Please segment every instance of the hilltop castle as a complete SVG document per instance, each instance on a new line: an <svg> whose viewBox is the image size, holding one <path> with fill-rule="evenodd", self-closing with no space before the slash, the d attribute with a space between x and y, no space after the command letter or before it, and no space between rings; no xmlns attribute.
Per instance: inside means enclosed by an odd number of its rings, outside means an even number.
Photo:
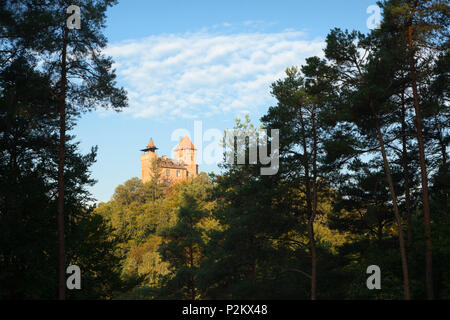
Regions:
<svg viewBox="0 0 450 320"><path fill-rule="evenodd" d="M154 169L159 170L160 178L159 177L160 182L171 183L189 178L190 177L194 177L198 175L198 166L196 163L196 159L197 151L188 136L184 136L175 149L175 159L170 159L165 156L159 157L155 151L158 149L151 138L149 143L145 149L141 150L145 153L141 155L141 170L142 182L145 183L150 182L154 174Z"/></svg>

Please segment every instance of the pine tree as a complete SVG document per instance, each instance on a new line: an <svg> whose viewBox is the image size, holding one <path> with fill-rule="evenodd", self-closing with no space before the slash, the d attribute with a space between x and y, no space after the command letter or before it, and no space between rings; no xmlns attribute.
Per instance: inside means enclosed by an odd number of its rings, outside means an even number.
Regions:
<svg viewBox="0 0 450 320"><path fill-rule="evenodd" d="M42 63L42 69L49 79L48 83L42 83L41 89L51 94L58 103L59 117L59 128L60 142L58 172L58 236L60 261L59 266L59 293L60 299L65 299L65 279L64 210L65 196L64 177L67 117L73 117L82 112L100 106L111 107L118 110L126 106L126 96L124 90L116 88L115 74L112 68L112 60L102 55L101 51L106 45L106 39L101 32L104 27L107 7L114 5L116 0L86 0L77 2L81 12L81 29L69 29L67 9L72 5L71 1L62 0L54 1L45 1L22 0L18 1L7 1L2 10L7 17L17 18L17 20L8 19L2 27L6 34L8 42L6 48L13 53L20 51L39 53L39 58Z"/></svg>
<svg viewBox="0 0 450 320"><path fill-rule="evenodd" d="M180 299L186 299L195 300L201 298L201 291L199 290L198 277L201 262L204 257L205 240L203 236L204 231L200 223L209 215L202 202L205 200L203 193L205 187L200 185L201 188L196 190L195 180L194 183L190 183L180 192L181 201L181 205L178 211L176 225L161 230L162 243L158 250L161 255L163 261L168 262L170 273L163 278L162 283L162 295Z"/></svg>
<svg viewBox="0 0 450 320"><path fill-rule="evenodd" d="M335 69L339 77L342 87L340 94L342 101L340 106L346 106L345 114L349 117L343 122L351 123L355 125L361 133L371 139L375 138L379 145L374 148L380 150L391 196L397 227L404 283L404 295L406 300L410 299L410 291L407 259L403 233L403 225L398 205L398 200L387 152L386 147L386 141L383 135L382 128L387 114L391 113L390 106L388 102L392 89L395 85L393 71L389 66L389 61L383 58L383 52L376 50L375 43L371 37L365 37L359 32L343 32L338 29L333 29L327 37L327 45L325 52L327 58ZM388 84L385 79L393 79ZM337 113L342 111L336 109Z"/></svg>
<svg viewBox="0 0 450 320"><path fill-rule="evenodd" d="M36 70L32 56L19 56L11 61L7 67L0 71L0 227L0 283L2 299L55 299L57 283L57 273L54 267L57 263L57 252L55 248L57 229L53 219L57 201L58 127L58 120L55 110L57 103L49 92L41 89L49 80L46 75ZM110 231L100 216L92 214L92 197L86 189L95 182L90 176L89 169L95 160L96 149L85 155L79 154L78 145L69 137L66 150L67 168L65 176L67 195L66 200L68 225L67 236L70 241L67 254L69 263L79 265L83 272L82 282L87 286L80 292L72 292L69 298L106 298L123 288L119 276L120 259L110 249L116 245L108 237Z"/></svg>
<svg viewBox="0 0 450 320"><path fill-rule="evenodd" d="M436 53L445 49L445 45L448 41L449 11L448 2L437 0L392 0L383 2L383 21L380 32L388 34L396 38L396 46L384 47L385 51L394 49L396 53L403 52L398 57L405 58L404 62L408 68L403 69L406 73L408 84L412 91L413 107L415 118L416 135L417 139L420 159L421 177L422 197L426 243L426 282L428 299L433 299L432 256L431 216L429 198L428 174L424 136L424 106L420 91L420 85L424 78L430 71L434 62Z"/></svg>

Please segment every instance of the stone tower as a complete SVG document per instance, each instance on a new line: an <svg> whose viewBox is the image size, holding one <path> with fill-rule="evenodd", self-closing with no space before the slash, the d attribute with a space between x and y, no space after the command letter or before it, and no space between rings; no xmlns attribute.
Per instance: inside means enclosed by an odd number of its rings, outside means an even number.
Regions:
<svg viewBox="0 0 450 320"><path fill-rule="evenodd" d="M140 151L146 152L145 153L141 155L141 176L144 183L150 181L152 176L153 176L153 170L152 166L153 162L154 161L158 159L158 155L155 151L158 149L151 138L149 143L145 149L144 149Z"/></svg>
<svg viewBox="0 0 450 320"><path fill-rule="evenodd" d="M197 150L194 146L189 137L185 136L181 140L177 147L174 149L175 155L175 161L179 161L184 163L189 173L189 176L194 176L198 175L198 166L196 160Z"/></svg>

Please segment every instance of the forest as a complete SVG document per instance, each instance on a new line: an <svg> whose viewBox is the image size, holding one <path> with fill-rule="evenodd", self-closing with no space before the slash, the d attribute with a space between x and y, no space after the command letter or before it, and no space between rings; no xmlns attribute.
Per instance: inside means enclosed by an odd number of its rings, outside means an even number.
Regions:
<svg viewBox="0 0 450 320"><path fill-rule="evenodd" d="M81 153L77 138L69 133L84 113L103 108L121 111L128 107L127 91L118 85L112 59L101 52L108 44L103 32L108 7L115 5L115 0L77 0L84 9L83 28L71 31L66 24L68 1L0 0L0 300L34 299L271 300L395 300L450 299L450 185L449 158L450 131L449 76L450 65L449 34L450 10L447 2L438 0L387 0L377 3L383 9L380 27L366 34L353 30L331 29L327 35L322 57L309 57L302 66L287 66L283 78L274 79L270 91L276 101L261 119L236 119L235 130L279 129L279 167L276 175L260 175L262 164L221 163L219 173L202 173L197 177L171 185L161 183L156 175L144 185L139 178L132 178L117 187L110 201L97 204L87 188L96 183L89 168L96 162L97 146L86 154ZM65 267L76 264L82 271L82 290L65 290ZM381 273L381 290L369 290L366 284L368 266L379 266ZM243 151L249 153L249 140Z"/></svg>

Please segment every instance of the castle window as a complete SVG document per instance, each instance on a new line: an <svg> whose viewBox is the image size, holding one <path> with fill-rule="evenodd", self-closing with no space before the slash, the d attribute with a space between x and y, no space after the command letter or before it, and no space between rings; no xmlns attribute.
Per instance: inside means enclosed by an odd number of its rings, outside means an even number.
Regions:
<svg viewBox="0 0 450 320"><path fill-rule="evenodd" d="M176 172L177 177L178 176L180 176L180 171L178 169Z"/></svg>
<svg viewBox="0 0 450 320"><path fill-rule="evenodd" d="M166 176L170 176L170 170L166 170Z"/></svg>
<svg viewBox="0 0 450 320"><path fill-rule="evenodd" d="M190 176L189 175L189 173L190 172L186 171L186 177Z"/></svg>

